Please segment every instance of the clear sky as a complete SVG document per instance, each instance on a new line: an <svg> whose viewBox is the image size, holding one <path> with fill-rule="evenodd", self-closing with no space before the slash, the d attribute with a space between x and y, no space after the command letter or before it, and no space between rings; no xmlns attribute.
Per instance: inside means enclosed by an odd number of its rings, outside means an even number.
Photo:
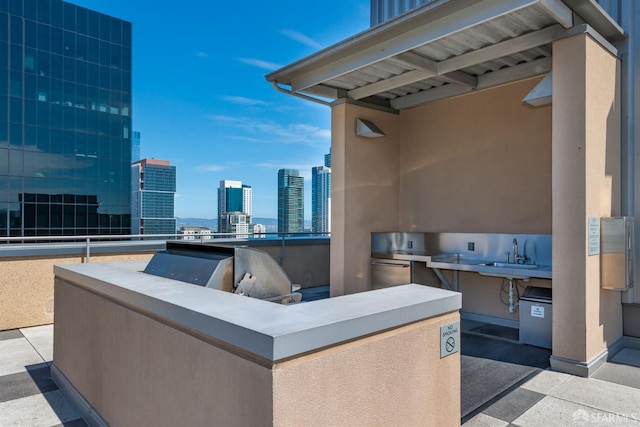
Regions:
<svg viewBox="0 0 640 427"><path fill-rule="evenodd" d="M253 188L254 217L277 217L277 170L281 168L298 168L305 179L305 218L310 219L311 167L322 165L330 146L330 111L327 107L277 92L265 79L264 75L364 30L369 27L369 0L263 1L194 0L181 2L162 0L150 2L135 0L69 0L73 3L132 22L133 26L133 129L141 132L141 157L169 160L177 169L176 217L216 218L217 212L217 188L221 179L239 180Z"/></svg>

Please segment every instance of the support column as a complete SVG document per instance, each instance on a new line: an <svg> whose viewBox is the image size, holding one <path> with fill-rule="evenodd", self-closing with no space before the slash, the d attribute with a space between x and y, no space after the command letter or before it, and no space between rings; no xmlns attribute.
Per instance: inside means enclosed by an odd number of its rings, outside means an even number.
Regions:
<svg viewBox="0 0 640 427"><path fill-rule="evenodd" d="M391 112L368 108L346 102L337 102L332 108L332 129L331 236L331 264L330 287L331 296L336 296L369 290L370 262L370 232L398 231L398 185L399 179L398 114ZM356 121L357 117L370 120L384 132L386 136L372 139L356 136Z"/></svg>
<svg viewBox="0 0 640 427"><path fill-rule="evenodd" d="M585 32L553 43L552 184L553 286L553 350L550 363L553 369L588 377L606 360L609 348L622 337L622 312L619 292L600 290L600 256L588 254L588 217L620 216L620 96L619 89L620 61Z"/></svg>

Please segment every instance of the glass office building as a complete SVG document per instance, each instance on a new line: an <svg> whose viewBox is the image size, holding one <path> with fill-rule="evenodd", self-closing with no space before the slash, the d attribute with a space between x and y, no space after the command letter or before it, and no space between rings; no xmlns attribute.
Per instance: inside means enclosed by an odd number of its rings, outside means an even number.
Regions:
<svg viewBox="0 0 640 427"><path fill-rule="evenodd" d="M280 169L278 172L278 233L299 233L304 232L304 178L300 176L298 170L288 169Z"/></svg>
<svg viewBox="0 0 640 427"><path fill-rule="evenodd" d="M331 169L326 166L317 166L312 168L312 231L316 233L326 233L330 232L330 213L331 191Z"/></svg>
<svg viewBox="0 0 640 427"><path fill-rule="evenodd" d="M169 161L153 159L144 159L133 163L131 167L132 191L131 197L132 203L132 234L177 234L176 220L174 213L174 204L176 188L176 167L170 165Z"/></svg>
<svg viewBox="0 0 640 427"><path fill-rule="evenodd" d="M131 232L130 205L131 129L131 23L58 0L0 0L0 236L127 234Z"/></svg>

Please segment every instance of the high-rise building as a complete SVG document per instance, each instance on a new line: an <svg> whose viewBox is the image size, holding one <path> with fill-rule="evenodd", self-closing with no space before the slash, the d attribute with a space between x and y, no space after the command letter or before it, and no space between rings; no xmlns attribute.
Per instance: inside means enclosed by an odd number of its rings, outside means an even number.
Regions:
<svg viewBox="0 0 640 427"><path fill-rule="evenodd" d="M326 233L330 232L330 213L331 191L331 169L326 166L318 166L312 168L312 231L316 233Z"/></svg>
<svg viewBox="0 0 640 427"><path fill-rule="evenodd" d="M0 235L23 236L118 234L130 234L131 98L131 23L62 1L26 1L0 1Z"/></svg>
<svg viewBox="0 0 640 427"><path fill-rule="evenodd" d="M299 233L304 231L304 178L300 176L298 170L288 169L280 169L278 172L278 233Z"/></svg>
<svg viewBox="0 0 640 427"><path fill-rule="evenodd" d="M176 188L176 167L170 165L169 161L150 159L144 159L134 163L131 167L132 191L131 197L132 227L132 234L176 234L176 219L174 215L174 203Z"/></svg>
<svg viewBox="0 0 640 427"><path fill-rule="evenodd" d="M324 166L331 168L331 149L330 147L329 153L324 155Z"/></svg>
<svg viewBox="0 0 640 427"><path fill-rule="evenodd" d="M236 233L240 237L247 237L250 229L252 214L252 190L251 186L243 185L241 181L222 180L218 189L218 232L223 233Z"/></svg>
<svg viewBox="0 0 640 427"><path fill-rule="evenodd" d="M139 131L133 131L132 136L132 152L131 157L132 155L131 161L134 162L140 160L140 152L141 136Z"/></svg>

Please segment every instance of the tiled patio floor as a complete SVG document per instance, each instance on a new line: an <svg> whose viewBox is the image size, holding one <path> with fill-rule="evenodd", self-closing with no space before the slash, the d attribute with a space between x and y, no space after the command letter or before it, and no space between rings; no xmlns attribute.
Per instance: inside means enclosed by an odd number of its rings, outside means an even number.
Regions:
<svg viewBox="0 0 640 427"><path fill-rule="evenodd" d="M637 425L640 420L640 350L624 349L605 365L590 379L582 378L538 368L521 384L505 391L476 410L474 416L464 423L465 427L484 426L604 426ZM0 426L86 426L84 422L50 378L49 367L53 357L53 325L0 332ZM466 380L463 376L462 383L464 389Z"/></svg>

